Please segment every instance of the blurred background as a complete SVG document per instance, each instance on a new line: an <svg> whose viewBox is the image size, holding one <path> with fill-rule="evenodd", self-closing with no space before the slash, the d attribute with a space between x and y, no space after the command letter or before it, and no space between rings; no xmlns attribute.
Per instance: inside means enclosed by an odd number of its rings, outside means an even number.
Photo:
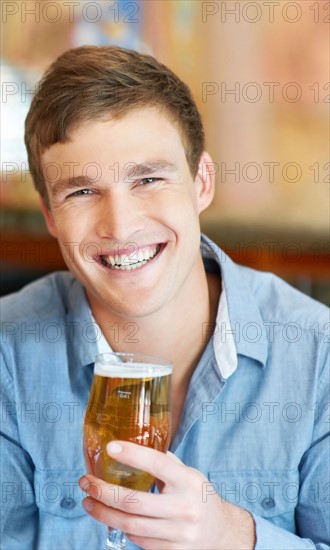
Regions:
<svg viewBox="0 0 330 550"><path fill-rule="evenodd" d="M2 35L1 162L2 295L13 291L42 274L65 268L55 241L47 234L29 172L23 138L25 117L38 81L47 66L67 49L85 44L115 44L152 54L176 72L190 87L204 119L208 150L213 157L217 183L216 196L213 205L202 215L202 229L238 262L254 268L275 272L302 291L329 305L329 181L329 103L330 99L329 50L330 3L326 0L274 1L126 0L78 1L2 1L1 6Z"/></svg>

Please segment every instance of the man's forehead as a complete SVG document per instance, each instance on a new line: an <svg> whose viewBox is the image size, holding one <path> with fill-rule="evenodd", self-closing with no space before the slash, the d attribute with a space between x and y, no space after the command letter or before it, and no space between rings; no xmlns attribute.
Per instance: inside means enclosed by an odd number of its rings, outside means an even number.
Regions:
<svg viewBox="0 0 330 550"><path fill-rule="evenodd" d="M70 133L66 142L53 144L42 156L41 162L45 180L51 184L78 176L87 176L94 180L99 179L101 170L103 176L111 177L111 171L114 178L125 177L140 177L157 172L168 173L185 168L186 160L185 151L179 133L168 117L164 117L158 109L145 109L139 112L134 111L119 119L105 119L94 121L87 121L78 126Z"/></svg>
<svg viewBox="0 0 330 550"><path fill-rule="evenodd" d="M93 145L97 143L97 151L100 152L105 149L107 154L111 154L112 151L116 152L119 148L124 150L129 147L135 147L131 150L131 162L144 162L145 158L133 158L133 154L146 146L148 151L154 151L154 155L163 145L167 150L172 149L183 148L181 134L177 125L162 110L155 108L144 108L139 111L135 110L129 112L125 115L118 118L109 116L94 120L85 120L75 124L67 133L67 140L60 142L56 142L48 147L41 156L42 162L47 162L53 156L62 157L68 150L78 153L81 147L93 152Z"/></svg>

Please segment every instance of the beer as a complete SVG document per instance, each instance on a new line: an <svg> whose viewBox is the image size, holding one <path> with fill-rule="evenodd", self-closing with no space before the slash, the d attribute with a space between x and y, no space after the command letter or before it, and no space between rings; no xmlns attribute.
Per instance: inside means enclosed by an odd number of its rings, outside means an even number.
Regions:
<svg viewBox="0 0 330 550"><path fill-rule="evenodd" d="M92 388L85 418L84 433L84 450L86 466L90 473L110 483L141 491L148 491L154 482L154 478L148 473L132 468L117 461L109 456L106 451L106 444L113 440L126 440L164 452L168 449L170 436L170 405L169 401L170 389L171 367L166 365L127 364L108 364L96 363Z"/></svg>

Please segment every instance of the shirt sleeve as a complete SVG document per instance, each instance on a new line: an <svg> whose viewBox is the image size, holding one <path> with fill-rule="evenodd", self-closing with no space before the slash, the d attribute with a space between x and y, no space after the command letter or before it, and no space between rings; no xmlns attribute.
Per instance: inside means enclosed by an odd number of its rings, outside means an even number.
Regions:
<svg viewBox="0 0 330 550"><path fill-rule="evenodd" d="M279 527L259 516L254 514L252 514L255 523L256 531L256 542L254 550L310 550L329 550L329 546L322 544L315 544L309 539L303 539Z"/></svg>
<svg viewBox="0 0 330 550"><path fill-rule="evenodd" d="M2 353L0 357L1 365L1 385L2 419L0 437L0 451L2 486L1 509L1 533L2 549L7 550L34 550L37 546L38 516L38 508L36 504L34 490L34 466L30 456L21 446L17 420L17 415L19 411L19 404L15 400L12 380L8 372Z"/></svg>
<svg viewBox="0 0 330 550"><path fill-rule="evenodd" d="M299 498L295 516L296 530L298 536L288 532L257 515L253 515L256 528L256 541L255 550L302 550L306 549L329 550L330 546L330 508L329 504L330 474L330 447L329 428L330 414L329 391L329 374L330 357L328 352L320 375L317 394L317 400L313 406L315 413L314 427L311 445L304 455L300 464Z"/></svg>

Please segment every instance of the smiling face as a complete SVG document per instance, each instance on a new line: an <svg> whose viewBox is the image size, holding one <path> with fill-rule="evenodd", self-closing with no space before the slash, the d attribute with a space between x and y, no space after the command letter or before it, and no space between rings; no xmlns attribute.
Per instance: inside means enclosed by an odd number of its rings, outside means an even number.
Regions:
<svg viewBox="0 0 330 550"><path fill-rule="evenodd" d="M190 296L205 274L199 250L200 237L199 214L212 200L214 189L213 177L210 173L211 160L205 152L202 157L199 171L194 181L190 173L179 132L169 119L156 108L145 108L129 113L119 120L89 121L82 124L70 134L70 141L53 145L42 155L42 164L49 196L50 209L43 208L49 231L58 239L66 264L84 286L94 315L101 309L118 316L137 317L151 314L181 296Z"/></svg>

